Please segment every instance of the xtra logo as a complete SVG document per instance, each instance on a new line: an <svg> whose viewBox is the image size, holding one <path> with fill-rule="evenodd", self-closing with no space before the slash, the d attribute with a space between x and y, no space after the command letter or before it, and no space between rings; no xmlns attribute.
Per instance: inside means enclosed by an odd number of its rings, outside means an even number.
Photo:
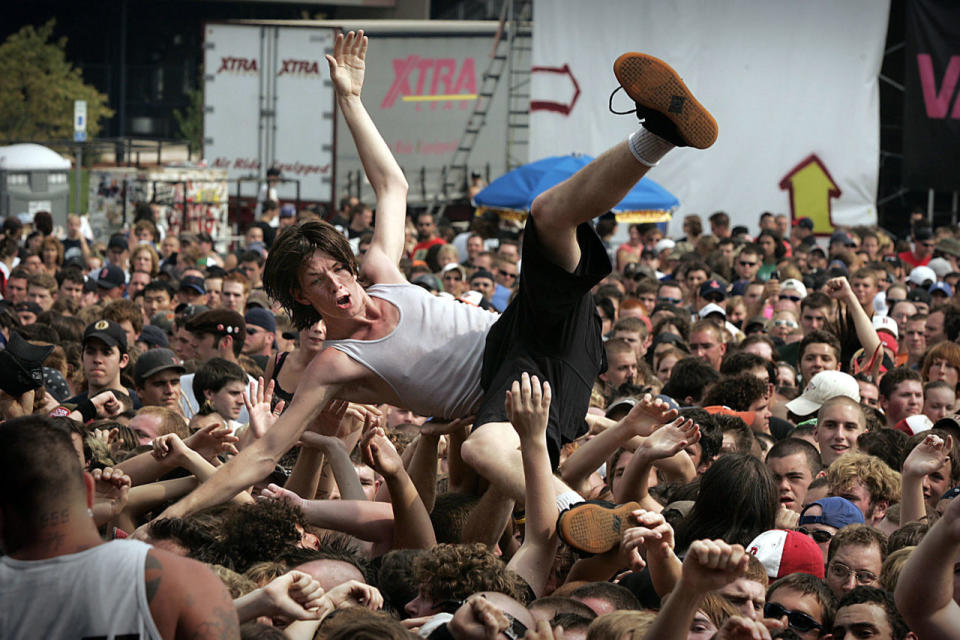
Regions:
<svg viewBox="0 0 960 640"><path fill-rule="evenodd" d="M319 75L320 73L318 61L290 59L282 60L282 67L280 71L277 75L279 76L291 74L310 75Z"/></svg>
<svg viewBox="0 0 960 640"><path fill-rule="evenodd" d="M465 58L459 65L455 58L422 58L414 54L404 59L400 58L392 60L395 77L381 105L381 109L391 109L399 98L404 102L473 100L477 98L475 63L473 58ZM415 79L415 85L410 83Z"/></svg>
<svg viewBox="0 0 960 640"><path fill-rule="evenodd" d="M220 66L216 73L219 74L225 72L254 73L258 73L258 64L257 59L253 58L227 57L222 57Z"/></svg>

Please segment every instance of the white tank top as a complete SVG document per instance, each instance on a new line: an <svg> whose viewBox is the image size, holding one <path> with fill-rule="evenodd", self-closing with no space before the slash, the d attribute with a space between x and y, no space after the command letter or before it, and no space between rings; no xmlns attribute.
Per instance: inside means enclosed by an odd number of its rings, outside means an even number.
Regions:
<svg viewBox="0 0 960 640"><path fill-rule="evenodd" d="M4 557L0 558L0 638L6 640L40 638L104 638L108 640L163 640L150 614L145 585L145 563L149 545L133 540L118 540L105 543L81 552L38 561L22 561Z"/></svg>
<svg viewBox="0 0 960 640"><path fill-rule="evenodd" d="M369 369L389 384L405 407L420 415L453 418L463 417L472 414L482 397L480 382L483 354L487 333L499 316L474 306L432 295L420 286L404 284L375 284L367 289L368 295L391 302L400 311L397 326L388 336L375 340L326 340L325 345L341 351Z"/></svg>

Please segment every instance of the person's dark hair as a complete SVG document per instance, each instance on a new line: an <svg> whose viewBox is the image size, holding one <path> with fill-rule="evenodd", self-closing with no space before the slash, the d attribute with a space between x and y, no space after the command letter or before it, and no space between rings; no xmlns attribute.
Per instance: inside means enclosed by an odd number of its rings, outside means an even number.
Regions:
<svg viewBox="0 0 960 640"><path fill-rule="evenodd" d="M888 623L892 631L892 640L904 640L910 631L909 627L897 609L893 594L876 587L868 586L857 586L842 597L837 606L837 613L844 607L860 604L874 604L884 609Z"/></svg>
<svg viewBox="0 0 960 640"><path fill-rule="evenodd" d="M786 254L786 249L780 236L776 232L769 230L763 230L757 237L757 241L759 244L759 239L765 236L772 238L774 242L774 260L778 261L784 258Z"/></svg>
<svg viewBox="0 0 960 640"><path fill-rule="evenodd" d="M799 438L789 437L776 443L767 453L766 460L788 457L799 453L804 455L812 477L815 477L821 470L823 466L820 454L816 447L808 441Z"/></svg>
<svg viewBox="0 0 960 640"><path fill-rule="evenodd" d="M385 600L384 605L386 609L392 610L399 615L403 614L405 605L417 596L417 586L413 579L414 575L413 565L416 559L423 551L412 549L398 549L389 552L382 557L376 582Z"/></svg>
<svg viewBox="0 0 960 640"><path fill-rule="evenodd" d="M719 413L714 415L714 419L720 429L722 434L727 433L732 433L735 446L736 453L749 454L752 452L756 437L744 420L737 416Z"/></svg>
<svg viewBox="0 0 960 640"><path fill-rule="evenodd" d="M44 236L50 236L53 230L53 217L49 211L38 211L34 214L33 223L34 228Z"/></svg>
<svg viewBox="0 0 960 640"><path fill-rule="evenodd" d="M700 407L684 408L679 413L681 417L692 420L700 429L701 462L711 461L718 456L722 447L722 430L712 415Z"/></svg>
<svg viewBox="0 0 960 640"><path fill-rule="evenodd" d="M768 380L772 382L776 380L776 371L774 363L758 355L740 350L726 353L720 365L720 373L724 376L734 376L738 375L742 372L759 368L764 368L768 374ZM776 353L776 348L773 348L773 353Z"/></svg>
<svg viewBox="0 0 960 640"><path fill-rule="evenodd" d="M152 541L169 540L186 549L190 555L201 552L201 550L215 543L216 539L208 529L204 527L194 518L163 518L150 522L148 529L148 534Z"/></svg>
<svg viewBox="0 0 960 640"><path fill-rule="evenodd" d="M79 458L73 444L69 430L42 416L31 415L0 422L0 487L0 511L3 521L3 540L5 553L11 554L35 541L42 527L45 515L86 499L86 491Z"/></svg>
<svg viewBox="0 0 960 640"><path fill-rule="evenodd" d="M779 491L771 474L764 463L751 455L734 453L720 456L702 476L700 484L700 492L690 513L679 525L676 535L678 551L685 551L694 540L708 538L713 539L720 538L732 544L746 545L762 532L775 528L777 514L779 507Z"/></svg>
<svg viewBox="0 0 960 640"><path fill-rule="evenodd" d="M709 216L708 221L713 225L723 228L729 228L730 223L730 219L728 214L722 211L717 211Z"/></svg>
<svg viewBox="0 0 960 640"><path fill-rule="evenodd" d="M254 262L261 268L264 264L264 260L263 256L260 252L253 250L248 250L240 254L237 261L241 263L248 262Z"/></svg>
<svg viewBox="0 0 960 640"><path fill-rule="evenodd" d="M237 364L221 358L213 358L201 365L196 372L192 384L195 396L200 404L204 403L205 391L209 390L215 393L221 390L226 384L236 381L246 384L247 376L243 369Z"/></svg>
<svg viewBox="0 0 960 640"><path fill-rule="evenodd" d="M595 303L598 311L602 310L605 317L610 319L612 323L616 317L616 309L612 301L606 297L602 297L600 298L595 298Z"/></svg>
<svg viewBox="0 0 960 640"><path fill-rule="evenodd" d="M841 347L840 342L836 335L828 331L822 330L814 330L809 333L801 340L798 352L798 363L802 361L805 350L810 344L828 344L833 350L836 358L839 362L841 358Z"/></svg>
<svg viewBox="0 0 960 640"><path fill-rule="evenodd" d="M78 284L83 285L85 281L83 272L79 268L73 267L66 267L57 272L56 277L58 287L62 286L65 281L69 281Z"/></svg>
<svg viewBox="0 0 960 640"><path fill-rule="evenodd" d="M698 404L706 386L718 380L721 375L702 359L695 357L686 357L674 364L669 381L662 389L662 393L682 403L689 397L694 404Z"/></svg>
<svg viewBox="0 0 960 640"><path fill-rule="evenodd" d="M452 599L461 600L479 591L496 591L510 596L523 602L526 590L520 577L506 569L505 564L481 543L466 544L439 544L418 556L414 563L414 582L424 595L435 601Z"/></svg>
<svg viewBox="0 0 960 640"><path fill-rule="evenodd" d="M905 456L904 451L909 437L901 431L884 427L877 429L869 430L859 435L857 439L857 448L862 452L877 457L895 471L900 471L902 461Z"/></svg>
<svg viewBox="0 0 960 640"><path fill-rule="evenodd" d="M638 599L630 590L622 586L608 582L592 582L576 588L568 594L572 598L591 598L604 600L611 604L615 610L638 610L642 608Z"/></svg>
<svg viewBox="0 0 960 640"><path fill-rule="evenodd" d="M470 494L453 492L436 495L434 507L430 514L430 518L439 543L448 543L455 544L461 542L461 533L471 512L477 505L479 498Z"/></svg>
<svg viewBox="0 0 960 640"><path fill-rule="evenodd" d="M778 579L771 583L767 589L766 598L768 602L778 588L788 588L803 594L814 596L822 607L823 613L822 625L825 630L830 631L836 610L836 598L823 580L811 574L795 572Z"/></svg>
<svg viewBox="0 0 960 640"><path fill-rule="evenodd" d="M266 501L237 507L228 512L222 523L221 539L209 551L213 553L202 559L209 562L211 555L221 558L217 563L242 573L257 562L270 561L282 556L300 541L301 535L296 526L303 523L303 517L299 510L281 501Z"/></svg>
<svg viewBox="0 0 960 640"><path fill-rule="evenodd" d="M171 300L173 300L177 292L173 285L164 280L152 280L143 289L144 294L151 292L163 291L167 293Z"/></svg>
<svg viewBox="0 0 960 640"><path fill-rule="evenodd" d="M923 522L910 522L902 526L889 535L887 542L886 551L887 557L896 551L906 547L917 546L929 530L930 525Z"/></svg>
<svg viewBox="0 0 960 640"><path fill-rule="evenodd" d="M734 376L722 378L710 387L702 399L701 404L705 406L726 406L736 411L749 411L751 405L766 395L768 390L768 385L755 376L748 374L742 374Z"/></svg>
<svg viewBox="0 0 960 640"><path fill-rule="evenodd" d="M330 224L322 221L309 221L286 228L276 240L267 258L264 270L263 283L265 292L287 310L297 329L306 329L322 319L314 307L295 301L300 289L299 271L315 252L320 251L342 264L356 277L359 273L355 257L347 239Z"/></svg>
<svg viewBox="0 0 960 640"><path fill-rule="evenodd" d="M889 398L900 384L905 381L916 381L922 385L923 380L920 373L907 367L901 366L889 370L881 379L878 386L880 397Z"/></svg>

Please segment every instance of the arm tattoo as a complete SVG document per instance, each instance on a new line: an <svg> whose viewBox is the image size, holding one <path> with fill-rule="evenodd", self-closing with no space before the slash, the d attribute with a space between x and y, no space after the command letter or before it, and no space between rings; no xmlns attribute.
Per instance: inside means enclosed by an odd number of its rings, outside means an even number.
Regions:
<svg viewBox="0 0 960 640"><path fill-rule="evenodd" d="M146 594L148 603L152 602L158 590L162 577L162 565L159 560L155 555L148 553L146 557L145 568Z"/></svg>
<svg viewBox="0 0 960 640"><path fill-rule="evenodd" d="M218 606L209 612L209 618L196 627L191 637L195 640L217 640L240 638L239 625L236 610L231 606Z"/></svg>

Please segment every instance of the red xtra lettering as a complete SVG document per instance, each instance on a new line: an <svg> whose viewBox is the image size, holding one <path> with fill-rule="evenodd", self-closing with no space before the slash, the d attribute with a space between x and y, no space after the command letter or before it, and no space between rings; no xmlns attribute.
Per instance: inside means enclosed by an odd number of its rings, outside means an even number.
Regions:
<svg viewBox="0 0 960 640"><path fill-rule="evenodd" d="M457 73L457 61L453 58L423 58L412 54L404 59L397 58L392 61L395 77L381 104L381 109L391 109L399 97L420 96L450 96L451 100L468 100L476 98L476 77L474 59L465 57ZM411 89L411 73L418 71L415 89ZM429 78L429 86L427 82L431 69L433 73Z"/></svg>
<svg viewBox="0 0 960 640"><path fill-rule="evenodd" d="M256 59L250 58L226 57L222 57L220 66L216 74L224 72L237 72L254 73L258 72L258 63Z"/></svg>

